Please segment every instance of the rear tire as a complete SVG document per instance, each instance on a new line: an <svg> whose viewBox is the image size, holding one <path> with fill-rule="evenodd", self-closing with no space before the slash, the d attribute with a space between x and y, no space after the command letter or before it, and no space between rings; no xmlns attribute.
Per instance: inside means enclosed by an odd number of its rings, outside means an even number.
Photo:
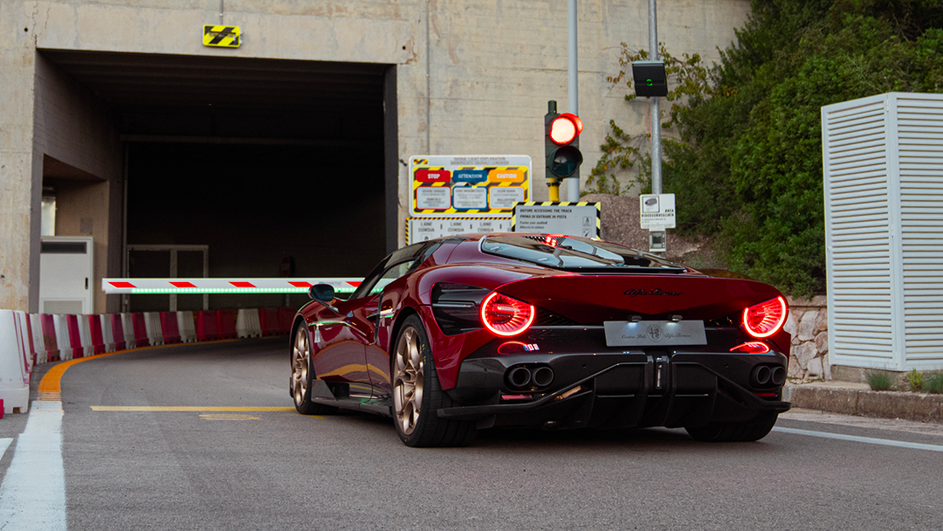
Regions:
<svg viewBox="0 0 943 531"><path fill-rule="evenodd" d="M432 354L421 319L413 314L406 319L399 333L390 357L393 391L393 416L397 432L404 444L413 447L450 447L467 446L473 442L477 434L475 422L438 418L437 412L441 408L451 407L453 403L450 397L442 390L437 375Z"/></svg>
<svg viewBox="0 0 943 531"><path fill-rule="evenodd" d="M703 442L752 442L763 438L771 431L777 420L779 414L773 413L764 416L757 420L749 423L712 423L705 426L695 427L685 427L685 429L693 439Z"/></svg>
<svg viewBox="0 0 943 531"><path fill-rule="evenodd" d="M321 415L334 413L338 408L315 403L311 399L316 378L313 368L312 351L306 325L303 324L296 329L291 351L292 373L290 381L290 391L297 411L302 414L309 415Z"/></svg>

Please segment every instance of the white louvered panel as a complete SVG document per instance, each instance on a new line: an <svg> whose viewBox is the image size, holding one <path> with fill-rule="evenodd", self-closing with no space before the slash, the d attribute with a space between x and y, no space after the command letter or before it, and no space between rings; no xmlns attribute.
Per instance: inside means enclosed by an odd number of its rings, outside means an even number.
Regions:
<svg viewBox="0 0 943 531"><path fill-rule="evenodd" d="M901 95L898 100L898 119L900 139L900 185L902 268L906 356L909 365L920 368L943 366L943 257L943 99L914 99Z"/></svg>
<svg viewBox="0 0 943 531"><path fill-rule="evenodd" d="M829 266L829 327L830 359L831 363L864 366L885 365L892 355L893 324L890 260L890 243L887 226L890 216L887 183L888 167L887 162L886 103L879 100L862 100L831 112L823 112L823 135L827 141L825 157L827 238Z"/></svg>

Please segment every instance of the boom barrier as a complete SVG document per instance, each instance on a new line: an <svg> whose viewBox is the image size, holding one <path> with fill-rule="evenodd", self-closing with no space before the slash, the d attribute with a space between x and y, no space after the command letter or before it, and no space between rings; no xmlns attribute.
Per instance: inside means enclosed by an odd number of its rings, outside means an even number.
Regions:
<svg viewBox="0 0 943 531"><path fill-rule="evenodd" d="M361 284L362 278L250 278L230 279L208 278L182 278L166 279L144 278L104 278L102 282L102 289L107 294L132 294L136 295L151 294L256 294L287 293L306 293L311 286L318 284L329 284L339 293L351 293Z"/></svg>

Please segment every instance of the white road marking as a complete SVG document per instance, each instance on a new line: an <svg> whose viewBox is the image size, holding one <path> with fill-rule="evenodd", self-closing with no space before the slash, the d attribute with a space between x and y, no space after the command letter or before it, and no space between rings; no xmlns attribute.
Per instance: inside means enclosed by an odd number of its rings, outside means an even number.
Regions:
<svg viewBox="0 0 943 531"><path fill-rule="evenodd" d="M943 452L943 446L883 439L874 438L831 433L781 427L774 427L772 431L783 433L809 436L850 441L871 444L932 451Z"/></svg>
<svg viewBox="0 0 943 531"><path fill-rule="evenodd" d="M12 461L0 486L0 530L36 530L65 531L67 527L66 519L65 486L62 450L62 412L61 401L33 401L25 431L17 437Z"/></svg>
<svg viewBox="0 0 943 531"><path fill-rule="evenodd" d="M4 438L0 440L0 460L4 456L6 451L13 440L12 438Z"/></svg>

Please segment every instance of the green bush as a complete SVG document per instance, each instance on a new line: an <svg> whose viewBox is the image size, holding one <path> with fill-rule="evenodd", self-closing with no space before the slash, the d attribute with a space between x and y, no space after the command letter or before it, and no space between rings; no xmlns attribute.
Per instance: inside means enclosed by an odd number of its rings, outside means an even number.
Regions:
<svg viewBox="0 0 943 531"><path fill-rule="evenodd" d="M910 386L911 390L915 392L920 392L923 388L924 383L923 374L919 373L915 367L911 372L906 375Z"/></svg>
<svg viewBox="0 0 943 531"><path fill-rule="evenodd" d="M670 89L667 126L675 129L677 136L664 140L663 192L676 194L678 233L715 237L718 252L732 270L772 284L791 295L804 296L825 292L824 204L821 135L821 106L888 92L943 92L943 2L920 0L752 0L752 12L745 26L736 31L737 42L721 52L721 64L703 66L698 56L664 54ZM630 193L649 189L650 161L645 135L631 136L610 120L610 133L601 148L604 153L589 179L588 190ZM647 55L623 46L619 74L610 78L611 82L632 84L626 65Z"/></svg>
<svg viewBox="0 0 943 531"><path fill-rule="evenodd" d="M893 377L888 371L878 370L872 370L866 372L865 376L868 384L873 391L887 391L893 389Z"/></svg>
<svg viewBox="0 0 943 531"><path fill-rule="evenodd" d="M937 394L943 394L943 372L930 373L926 379L925 386L925 390L930 393Z"/></svg>

